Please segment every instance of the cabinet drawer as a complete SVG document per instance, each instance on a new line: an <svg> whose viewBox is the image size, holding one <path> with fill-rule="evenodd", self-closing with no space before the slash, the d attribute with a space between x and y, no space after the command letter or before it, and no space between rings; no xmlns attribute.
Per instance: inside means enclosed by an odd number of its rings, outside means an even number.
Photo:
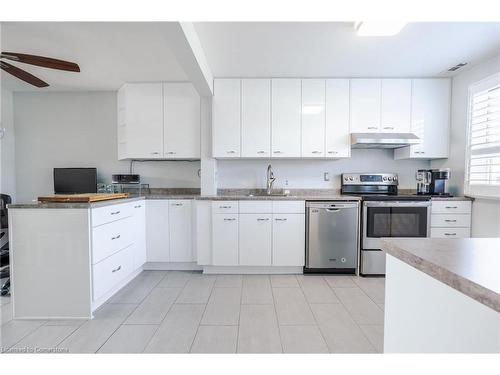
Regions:
<svg viewBox="0 0 500 375"><path fill-rule="evenodd" d="M470 228L431 228L431 238L466 238L470 237Z"/></svg>
<svg viewBox="0 0 500 375"><path fill-rule="evenodd" d="M93 299L97 300L103 296L132 272L132 246L130 246L92 266L93 286Z"/></svg>
<svg viewBox="0 0 500 375"><path fill-rule="evenodd" d="M449 214L451 215L443 214L432 214L431 217L431 227L470 227L471 217L469 214Z"/></svg>
<svg viewBox="0 0 500 375"><path fill-rule="evenodd" d="M240 201L239 204L239 212L242 213L248 214L257 213L272 213L272 201L268 200L270 201Z"/></svg>
<svg viewBox="0 0 500 375"><path fill-rule="evenodd" d="M451 213L466 214L471 213L471 201L459 201L452 200L448 201L432 201L432 213L435 214L453 214Z"/></svg>
<svg viewBox="0 0 500 375"><path fill-rule="evenodd" d="M92 236L92 264L95 264L122 249L130 245L134 242L132 223L132 217L130 217L99 226L93 229Z"/></svg>
<svg viewBox="0 0 500 375"><path fill-rule="evenodd" d="M305 213L305 202L303 201L272 201L273 209L273 213Z"/></svg>
<svg viewBox="0 0 500 375"><path fill-rule="evenodd" d="M128 203L124 204L120 204L108 206L92 209L92 226L94 227L128 217L132 216L133 212L133 204Z"/></svg>
<svg viewBox="0 0 500 375"><path fill-rule="evenodd" d="M238 213L238 201L213 201L212 204L212 209L214 214L234 213Z"/></svg>

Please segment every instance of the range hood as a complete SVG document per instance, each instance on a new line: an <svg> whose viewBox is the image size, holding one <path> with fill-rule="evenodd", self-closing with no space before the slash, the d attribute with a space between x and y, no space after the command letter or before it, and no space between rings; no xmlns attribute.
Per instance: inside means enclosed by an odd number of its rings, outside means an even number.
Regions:
<svg viewBox="0 0 500 375"><path fill-rule="evenodd" d="M418 144L422 142L415 134L411 133L351 133L351 148L381 148L390 149L403 147Z"/></svg>

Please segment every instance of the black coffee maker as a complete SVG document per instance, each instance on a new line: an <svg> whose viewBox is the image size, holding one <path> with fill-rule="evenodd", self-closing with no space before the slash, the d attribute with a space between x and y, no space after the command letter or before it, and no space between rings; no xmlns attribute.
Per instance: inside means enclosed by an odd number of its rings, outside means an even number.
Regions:
<svg viewBox="0 0 500 375"><path fill-rule="evenodd" d="M418 170L416 174L417 186L417 194L422 195L432 195L447 196L451 195L447 191L446 182L450 177L451 173L450 169L446 168L447 169L424 169Z"/></svg>

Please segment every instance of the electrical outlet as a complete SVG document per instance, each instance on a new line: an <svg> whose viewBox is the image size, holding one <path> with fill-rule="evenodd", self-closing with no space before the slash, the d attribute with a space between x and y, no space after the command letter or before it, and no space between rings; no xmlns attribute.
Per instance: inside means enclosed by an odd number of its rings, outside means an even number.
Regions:
<svg viewBox="0 0 500 375"><path fill-rule="evenodd" d="M285 182L285 183L286 188L289 184L288 179L286 179Z"/></svg>
<svg viewBox="0 0 500 375"><path fill-rule="evenodd" d="M330 177L329 172L324 172L324 181L330 181Z"/></svg>

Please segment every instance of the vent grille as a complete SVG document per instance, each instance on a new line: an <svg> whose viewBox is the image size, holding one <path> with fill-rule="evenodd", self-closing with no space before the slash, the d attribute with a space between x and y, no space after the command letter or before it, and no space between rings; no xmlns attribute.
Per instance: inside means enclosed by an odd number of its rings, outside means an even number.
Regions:
<svg viewBox="0 0 500 375"><path fill-rule="evenodd" d="M453 72L467 65L467 63L460 63L448 69L448 71Z"/></svg>

